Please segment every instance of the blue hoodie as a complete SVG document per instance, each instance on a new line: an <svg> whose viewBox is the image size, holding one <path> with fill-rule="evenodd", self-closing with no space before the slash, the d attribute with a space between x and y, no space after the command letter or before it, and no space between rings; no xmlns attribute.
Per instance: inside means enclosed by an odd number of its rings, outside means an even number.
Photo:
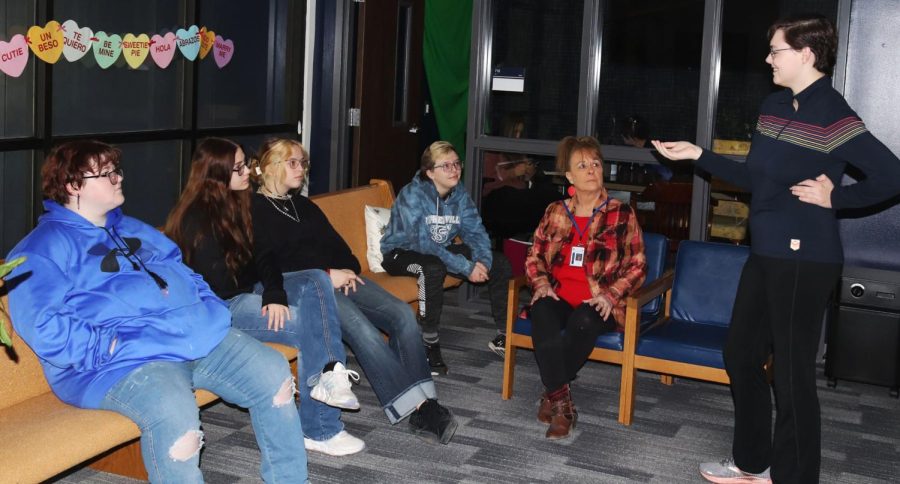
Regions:
<svg viewBox="0 0 900 484"><path fill-rule="evenodd" d="M44 201L46 213L40 217L38 226L13 249L8 258L26 256L28 260L7 277L9 308L16 331L39 357L51 389L62 401L84 408L98 408L106 394L120 379L145 363L156 361L191 361L208 355L224 338L230 327L231 316L223 302L215 296L201 277L182 264L180 251L175 244L156 229L133 218L124 216L118 208L108 213L105 230L55 202ZM167 293L163 291L147 270L151 271L167 282Z"/></svg>
<svg viewBox="0 0 900 484"><path fill-rule="evenodd" d="M394 249L403 249L438 256L447 267L449 272L464 276L470 275L476 262L480 262L490 269L492 262L489 238L473 201L460 182L444 199L440 197L432 180L422 180L417 173L411 182L402 189L392 207L390 221L381 240L381 252L386 255ZM446 249L458 235L472 250L472 261L459 254L451 253Z"/></svg>

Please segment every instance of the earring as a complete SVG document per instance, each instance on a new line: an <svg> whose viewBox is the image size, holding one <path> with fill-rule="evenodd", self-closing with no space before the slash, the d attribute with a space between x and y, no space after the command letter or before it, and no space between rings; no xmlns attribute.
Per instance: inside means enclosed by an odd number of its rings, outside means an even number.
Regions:
<svg viewBox="0 0 900 484"><path fill-rule="evenodd" d="M76 199L77 209L80 210L80 194L78 194L77 196L76 194Z"/></svg>

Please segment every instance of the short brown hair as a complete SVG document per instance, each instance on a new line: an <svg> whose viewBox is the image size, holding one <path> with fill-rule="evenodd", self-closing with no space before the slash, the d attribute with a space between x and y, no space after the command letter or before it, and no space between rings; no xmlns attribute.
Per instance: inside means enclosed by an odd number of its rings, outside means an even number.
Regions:
<svg viewBox="0 0 900 484"><path fill-rule="evenodd" d="M786 42L794 49L799 50L808 47L815 55L816 60L814 66L818 71L830 76L833 74L838 40L835 26L831 20L819 14L801 14L783 18L770 25L767 36L770 41L777 30L782 30Z"/></svg>
<svg viewBox="0 0 900 484"><path fill-rule="evenodd" d="M95 170L101 171L110 164L114 169L119 167L121 151L117 148L96 140L77 140L63 143L53 148L46 158L41 171L43 195L63 205L68 204L70 197L68 187L71 183L76 189L82 186L85 173L89 173Z"/></svg>
<svg viewBox="0 0 900 484"><path fill-rule="evenodd" d="M421 159L419 176L422 180L427 181L429 180L426 171L434 169L437 157L452 152L458 155L453 145L446 141L437 141L432 143L429 147L424 150Z"/></svg>
<svg viewBox="0 0 900 484"><path fill-rule="evenodd" d="M569 164L570 159L573 154L580 151L587 151L596 154L601 161L603 160L600 143L593 136L582 136L578 137L572 136L567 136L560 141L558 146L556 164L557 171L562 172L571 171Z"/></svg>

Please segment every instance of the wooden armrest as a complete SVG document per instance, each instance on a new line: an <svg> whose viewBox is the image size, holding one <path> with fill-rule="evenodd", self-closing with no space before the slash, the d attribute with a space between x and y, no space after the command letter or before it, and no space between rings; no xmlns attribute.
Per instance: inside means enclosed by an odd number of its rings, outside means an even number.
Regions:
<svg viewBox="0 0 900 484"><path fill-rule="evenodd" d="M509 281L508 286L507 314L506 329L507 334L511 335L513 331L514 322L518 315L518 305L519 291L526 285L527 281L526 277L523 275L515 277Z"/></svg>
<svg viewBox="0 0 900 484"><path fill-rule="evenodd" d="M627 297L626 302L626 316L624 336L624 350L633 354L639 334L640 328L641 307L660 295L666 293L666 298L670 297L674 278L674 270L670 269L657 279L649 284L640 288ZM667 311L664 311L666 316L668 316Z"/></svg>

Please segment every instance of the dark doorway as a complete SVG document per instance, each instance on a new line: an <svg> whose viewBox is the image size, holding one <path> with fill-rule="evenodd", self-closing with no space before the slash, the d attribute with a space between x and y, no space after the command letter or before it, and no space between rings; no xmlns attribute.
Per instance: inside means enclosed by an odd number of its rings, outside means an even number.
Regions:
<svg viewBox="0 0 900 484"><path fill-rule="evenodd" d="M367 7L368 3L360 3L357 18L357 45L355 73L355 108L359 109L358 126L353 127L353 143L351 185L356 186L367 183L372 177L390 180L396 192L411 179L419 164L419 145L418 134L422 109L422 83L424 72L422 56L424 21L424 0L382 0Z"/></svg>

